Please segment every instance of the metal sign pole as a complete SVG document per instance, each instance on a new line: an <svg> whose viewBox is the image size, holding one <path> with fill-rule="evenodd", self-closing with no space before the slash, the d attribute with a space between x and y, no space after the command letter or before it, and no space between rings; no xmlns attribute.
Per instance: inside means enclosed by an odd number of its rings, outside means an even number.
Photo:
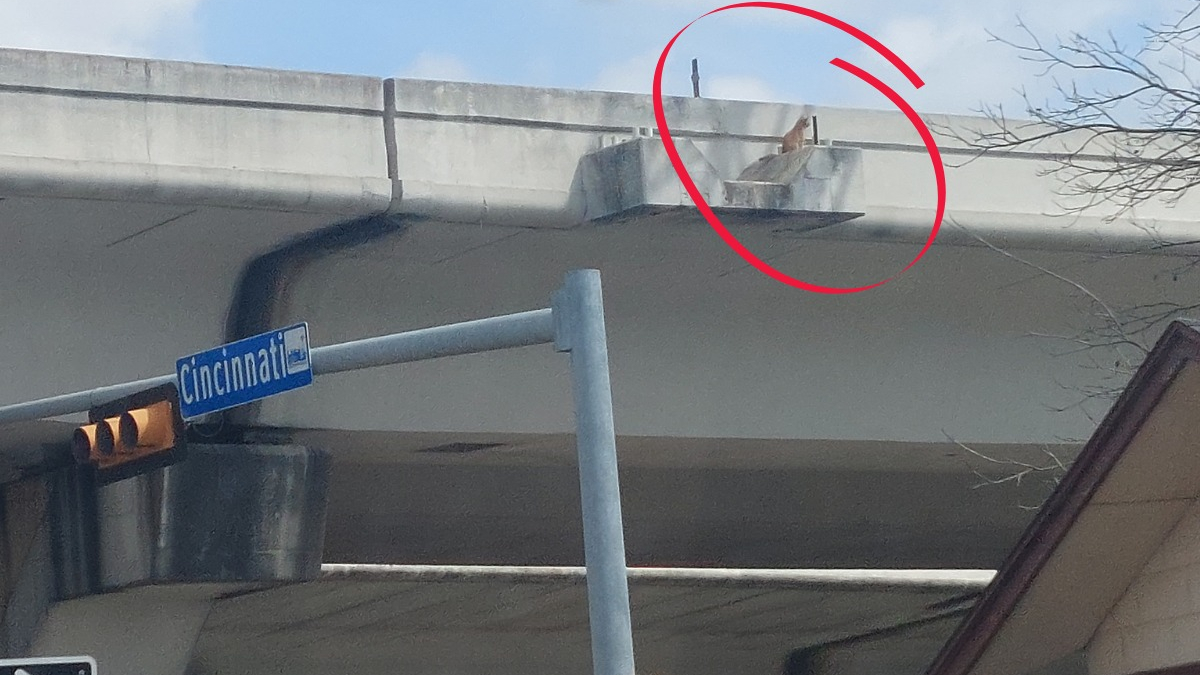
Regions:
<svg viewBox="0 0 1200 675"><path fill-rule="evenodd" d="M608 358L600 277L598 270L569 271L562 288L554 294L553 307L313 348L308 353L313 376L365 368L554 342L557 351L569 353L576 416L590 628L595 675L634 675L634 658ZM78 413L144 389L176 381L174 374L0 407L0 424Z"/></svg>
<svg viewBox="0 0 1200 675"><path fill-rule="evenodd" d="M608 358L600 277L598 270L579 270L568 273L563 289L554 295L555 349L569 353L576 417L578 455L581 491L589 617L594 675L634 675L634 661L626 563Z"/></svg>

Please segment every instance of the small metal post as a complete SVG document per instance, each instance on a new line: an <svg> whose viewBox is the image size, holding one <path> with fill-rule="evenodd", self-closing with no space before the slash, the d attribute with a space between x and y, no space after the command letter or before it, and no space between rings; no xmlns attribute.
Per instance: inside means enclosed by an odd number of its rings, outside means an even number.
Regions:
<svg viewBox="0 0 1200 675"><path fill-rule="evenodd" d="M567 274L563 288L555 294L553 306L556 350L569 352L576 417L577 442L581 488L587 589L594 675L634 675L634 659L612 402L600 276L598 270L575 270Z"/></svg>
<svg viewBox="0 0 1200 675"><path fill-rule="evenodd" d="M700 78L698 70L698 59L693 58L691 63L692 69L692 73L691 78L693 86L693 97L700 98Z"/></svg>

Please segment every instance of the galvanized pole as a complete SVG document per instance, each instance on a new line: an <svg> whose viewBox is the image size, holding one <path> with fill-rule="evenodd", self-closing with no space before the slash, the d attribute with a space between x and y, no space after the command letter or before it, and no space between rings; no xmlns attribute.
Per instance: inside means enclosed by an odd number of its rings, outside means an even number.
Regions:
<svg viewBox="0 0 1200 675"><path fill-rule="evenodd" d="M552 308L429 328L312 349L310 355L314 375L544 343L553 341L558 351L569 352L575 406L585 546L585 555L594 675L634 675L634 659L608 359L600 278L598 270L577 270L568 273L563 286L555 295ZM0 424L76 413L142 389L174 381L174 374L0 407Z"/></svg>
<svg viewBox="0 0 1200 675"><path fill-rule="evenodd" d="M332 345L312 348L310 353L313 375L321 375L366 368L554 342L554 328L551 308L530 311L427 328ZM0 407L0 424L39 419L84 412L97 405L176 380L173 374Z"/></svg>
<svg viewBox="0 0 1200 675"><path fill-rule="evenodd" d="M575 270L567 274L563 288L554 295L555 349L569 353L575 408L582 506L587 589L593 660L593 674L598 675L634 675L634 658L613 414L600 276L598 270Z"/></svg>

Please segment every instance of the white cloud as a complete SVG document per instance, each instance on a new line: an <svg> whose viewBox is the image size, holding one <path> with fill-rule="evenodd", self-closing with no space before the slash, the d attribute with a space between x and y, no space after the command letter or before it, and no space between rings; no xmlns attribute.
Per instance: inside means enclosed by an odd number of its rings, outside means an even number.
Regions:
<svg viewBox="0 0 1200 675"><path fill-rule="evenodd" d="M781 99L766 81L758 77L746 76L713 76L706 81L701 79L701 94L707 98L755 101L777 101Z"/></svg>
<svg viewBox="0 0 1200 675"><path fill-rule="evenodd" d="M1021 60L1015 48L993 41L988 32L1019 41L1023 36L1014 28L1018 15L1036 35L1053 45L1054 35L1064 36L1071 32L1094 33L1129 24L1131 10L1143 21L1171 0L1157 0L1133 7L1118 0L1060 0L1056 2L1033 0L967 4L935 0L890 16L881 8L881 20L874 26L862 26L907 62L927 84L915 93L891 67L875 57L861 57L852 60L889 82L920 111L968 113L982 103L1003 103L1007 112L1019 115L1025 111L1015 90L1024 86L1035 99L1046 92L1050 81L1036 77L1044 68ZM890 108L890 104L866 85L853 84L846 89L860 92L851 95L848 104Z"/></svg>
<svg viewBox="0 0 1200 675"><path fill-rule="evenodd" d="M601 69L588 88L597 90L648 94L652 91L654 73L660 55L660 51L648 51L608 65ZM781 100L774 89L762 78L737 75L709 75L701 72L701 93L706 98L764 101ZM688 59L675 58L668 62L668 74L674 73L675 78L664 76L663 92L668 95L690 96L691 92L691 81L687 71L680 68L690 68Z"/></svg>
<svg viewBox="0 0 1200 675"><path fill-rule="evenodd" d="M993 41L988 31L1016 39L1015 21L1019 15L1037 35L1048 39L1074 31L1099 33L1110 28L1127 31L1139 21L1154 21L1179 0L1150 0L1136 5L1125 0L991 0L967 3L956 0L909 0L903 3L880 0L815 0L807 4L852 23L887 45L913 67L927 85L916 92L899 73L870 50L811 20L764 10L723 12L720 17L710 17L690 28L673 52L666 94L690 95L687 59L701 56L701 91L705 97L757 100L795 100L825 104L890 108L892 104L868 85L826 64L829 58L839 55L879 76L921 111L967 113L983 104L1003 103L1010 114L1024 112L1015 90L1025 86L1035 98L1046 89L1047 80L1038 78L1039 66L1022 61L1013 48ZM603 65L589 88L648 94L661 43L653 49L630 56L614 49L615 60ZM721 3L704 4L701 0L647 0L662 13L673 7L680 23L688 21L688 7L711 9ZM761 69L746 68L744 56L762 52ZM764 31L745 22L767 19L773 28ZM790 56L779 57L781 44L789 44ZM639 51L651 45L638 44Z"/></svg>
<svg viewBox="0 0 1200 675"><path fill-rule="evenodd" d="M589 87L595 90L637 93L650 93L653 82L653 74L660 55L659 51L648 51L608 65L601 69Z"/></svg>
<svg viewBox="0 0 1200 675"><path fill-rule="evenodd" d="M418 54L411 64L403 71L402 75L409 78L456 81L467 81L471 79L470 70L466 63L457 57L449 54L425 51Z"/></svg>
<svg viewBox="0 0 1200 675"><path fill-rule="evenodd" d="M195 35L194 12L201 0L5 0L0 3L0 45L9 47L133 56L182 57L195 56L199 51Z"/></svg>
<svg viewBox="0 0 1200 675"><path fill-rule="evenodd" d="M991 103L1012 101L1015 88L1030 80L1029 69L1005 46L989 41L985 22L977 16L943 16L937 20L929 16L912 16L893 19L884 23L876 37L912 67L926 84L921 90L914 92L890 65L867 69L887 81L919 110L927 112L967 112L984 101ZM874 107L890 107L890 103L866 85L858 85L861 99Z"/></svg>

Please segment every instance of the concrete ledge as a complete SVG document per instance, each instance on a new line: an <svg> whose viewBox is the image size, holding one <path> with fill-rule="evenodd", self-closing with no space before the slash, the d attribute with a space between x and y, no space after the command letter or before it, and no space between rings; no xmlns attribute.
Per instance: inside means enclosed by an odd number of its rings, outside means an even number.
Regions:
<svg viewBox="0 0 1200 675"><path fill-rule="evenodd" d="M708 155L689 139L680 139L675 145L695 184L712 208L756 214L760 217L787 218L793 228L804 230L816 228L862 216L865 201L862 171L862 151L854 148L810 146L799 152L764 156L735 175L722 175L716 165L730 165L729 157L715 156L726 148L710 148ZM684 192L661 142L652 138L640 138L607 147L584 156L581 161L581 172L589 220L606 219L633 211L670 207L692 210L691 198Z"/></svg>
<svg viewBox="0 0 1200 675"><path fill-rule="evenodd" d="M291 211L351 216L385 212L392 201L392 181L382 177L349 177L150 164L93 162L0 155L0 196L104 200Z"/></svg>
<svg viewBox="0 0 1200 675"><path fill-rule="evenodd" d="M299 446L193 444L189 445L186 460L161 469L96 488L99 588L109 590L146 585L268 584L307 581L317 576L323 547L330 467L329 454Z"/></svg>
<svg viewBox="0 0 1200 675"><path fill-rule="evenodd" d="M626 132L655 126L652 97L639 94L403 79L396 82L396 109L399 117L433 115L438 118L467 118L462 121L510 125L518 121L588 129L592 131ZM664 97L672 129L725 136L748 135L779 136L792 124L804 108L793 104Z"/></svg>
<svg viewBox="0 0 1200 675"><path fill-rule="evenodd" d="M0 49L0 89L33 87L43 90L59 90L62 94L87 98L89 93L95 97L107 94L122 94L144 97L177 97L195 100L200 99L212 104L246 102L346 109L357 109L382 115L383 107L382 80L370 77L286 71L208 64L16 49Z"/></svg>

